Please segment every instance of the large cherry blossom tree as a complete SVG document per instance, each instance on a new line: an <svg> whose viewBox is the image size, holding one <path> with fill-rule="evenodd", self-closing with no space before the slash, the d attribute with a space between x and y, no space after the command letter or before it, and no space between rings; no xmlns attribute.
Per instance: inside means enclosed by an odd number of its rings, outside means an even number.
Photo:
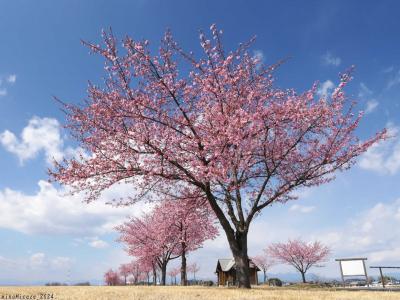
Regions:
<svg viewBox="0 0 400 300"><path fill-rule="evenodd" d="M305 273L312 267L326 260L331 250L326 246L324 246L321 242L317 241L313 243L307 243L298 239L295 240L290 240L285 243L275 243L268 247L268 252L272 254L270 255L279 261L290 265L292 266L301 273L303 283L306 283Z"/></svg>
<svg viewBox="0 0 400 300"><path fill-rule="evenodd" d="M336 88L328 96L317 93L318 85L314 83L310 89L300 93L292 89L282 89L274 85L273 72L280 65L266 66L249 50L253 41L241 44L233 51L224 50L221 32L213 24L209 40L204 33L200 34L201 55L184 51L168 31L162 39L158 54L151 54L148 40L140 41L125 37L122 48L111 32L103 32L104 45L84 42L93 52L101 55L105 60L106 79L103 86L89 85L88 98L80 105L62 104L67 114L67 127L79 144L88 154L58 162L50 173L53 179L72 187L75 192L85 192L87 202L97 199L103 191L118 183L131 184L136 193L124 196L119 204L132 204L144 198L154 198L160 194L179 195L183 189L202 194L216 215L225 233L237 265L237 278L240 287L250 288L247 239L251 223L262 210L274 203L287 201L294 198L292 191L298 188L319 185L332 180L335 171L349 168L357 157L386 135L383 131L361 142L354 133L363 114L353 114L354 106L343 90L351 78L350 73L342 74Z"/></svg>

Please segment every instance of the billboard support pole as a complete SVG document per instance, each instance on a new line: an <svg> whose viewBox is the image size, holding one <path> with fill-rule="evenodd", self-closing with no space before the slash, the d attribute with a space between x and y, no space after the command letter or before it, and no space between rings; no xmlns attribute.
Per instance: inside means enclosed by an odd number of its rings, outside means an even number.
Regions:
<svg viewBox="0 0 400 300"><path fill-rule="evenodd" d="M345 277L348 276L361 276L365 277L367 287L369 287L368 276L366 268L365 261L368 259L366 258L343 258L339 259L336 259L334 260L339 262L341 277L342 278L343 286L346 287L345 281ZM345 271L343 269L343 265L341 264L346 261L348 262L353 261L362 261L362 271L360 270L360 272L356 274L349 274L349 270ZM362 275L361 272L363 273Z"/></svg>

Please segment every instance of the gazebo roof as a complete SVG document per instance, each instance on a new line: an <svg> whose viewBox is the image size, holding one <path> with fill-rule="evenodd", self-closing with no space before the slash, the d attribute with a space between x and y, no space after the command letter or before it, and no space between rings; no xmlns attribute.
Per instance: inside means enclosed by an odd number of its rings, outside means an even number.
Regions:
<svg viewBox="0 0 400 300"><path fill-rule="evenodd" d="M217 269L218 269L218 264L223 272L227 272L231 270L235 265L235 261L233 258L230 258L226 259L218 259L217 265ZM250 258L249 260L249 266L250 268L254 268L258 271L260 270L253 262Z"/></svg>

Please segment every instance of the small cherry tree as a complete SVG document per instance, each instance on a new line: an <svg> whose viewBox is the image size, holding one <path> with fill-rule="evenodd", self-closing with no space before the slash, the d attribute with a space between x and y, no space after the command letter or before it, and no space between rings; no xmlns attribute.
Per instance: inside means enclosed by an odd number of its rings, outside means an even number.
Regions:
<svg viewBox="0 0 400 300"><path fill-rule="evenodd" d="M169 277L170 275L171 281L171 285L173 284L173 280L174 278L174 282L175 286L177 284L177 280L176 279L177 275L181 272L180 268L172 268L168 273Z"/></svg>
<svg viewBox="0 0 400 300"><path fill-rule="evenodd" d="M127 264L129 265L128 266L131 276L132 274L133 282L134 284L138 284L138 283L140 279L142 274L142 270L141 265L139 260L134 260L130 262L132 263Z"/></svg>
<svg viewBox="0 0 400 300"><path fill-rule="evenodd" d="M120 282L119 276L117 272L116 272L111 269L104 274L104 279L106 284L110 286L114 286L119 284Z"/></svg>
<svg viewBox="0 0 400 300"><path fill-rule="evenodd" d="M74 192L85 192L87 202L98 199L103 191L118 183L130 184L140 193L125 196L118 204L131 204L152 195L188 189L201 194L212 208L224 231L236 263L236 271L239 287L250 288L247 239L252 221L265 208L275 203L283 203L294 198L293 190L323 184L333 179L335 171L348 169L359 155L385 136L385 131L361 142L355 133L363 113L353 114L354 106L343 90L351 78L349 73L342 74L336 88L328 95L319 95L317 83L303 93L274 86L273 74L278 65L266 66L250 52L252 42L241 44L235 51L227 51L222 45L222 33L212 24L210 40L201 32L200 39L203 56L183 51L169 31L163 37L157 56L151 53L148 41L136 41L128 37L123 42L123 54L118 46L122 44L110 33L103 32L104 45L85 43L93 52L105 57L106 78L104 86L89 85L88 97L82 105L62 104L68 120L66 126L79 144L89 155L57 162L54 169L49 171L52 178L63 184L71 186Z"/></svg>
<svg viewBox="0 0 400 300"><path fill-rule="evenodd" d="M153 284L156 285L156 277L155 272L156 274L156 268L151 260L147 259L147 257L142 257L136 260L140 268L141 273L147 281L147 285L150 285L150 279L152 273L153 275Z"/></svg>
<svg viewBox="0 0 400 300"><path fill-rule="evenodd" d="M124 279L124 285L127 285L127 278L130 273L131 275L131 264L121 264L119 268L119 273Z"/></svg>
<svg viewBox="0 0 400 300"><path fill-rule="evenodd" d="M266 273L276 262L266 253L268 252L264 250L264 253L253 257L252 260L255 264L257 266L263 271L263 279L264 285L266 282L266 278L267 280Z"/></svg>
<svg viewBox="0 0 400 300"><path fill-rule="evenodd" d="M312 267L326 260L330 252L329 248L318 241L316 241L313 243L307 243L298 239L294 240L290 240L286 243L276 243L269 246L268 250L272 257L283 263L288 264L292 266L301 273L303 283L306 283L305 273Z"/></svg>
<svg viewBox="0 0 400 300"><path fill-rule="evenodd" d="M193 276L193 280L196 281L196 273L200 270L200 266L195 262L191 264L188 267L188 272L192 272Z"/></svg>

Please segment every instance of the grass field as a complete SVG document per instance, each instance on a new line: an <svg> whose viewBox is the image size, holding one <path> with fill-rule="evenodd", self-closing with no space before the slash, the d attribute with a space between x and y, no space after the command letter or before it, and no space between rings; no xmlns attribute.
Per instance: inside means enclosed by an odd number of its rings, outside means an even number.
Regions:
<svg viewBox="0 0 400 300"><path fill-rule="evenodd" d="M153 287L123 286L109 287L103 286L99 287L93 286L85 287L63 286L57 287L0 287L0 299L81 299L98 300L103 299L164 300L192 300L196 299L219 300L246 300L244 299L257 300L265 299L270 300L274 299L291 300L358 300L362 299L379 300L400 299L400 292L353 291L338 291L326 289L298 289L276 288L255 288L251 290L240 290L233 288L201 287ZM19 293L20 298L11 298Z"/></svg>

